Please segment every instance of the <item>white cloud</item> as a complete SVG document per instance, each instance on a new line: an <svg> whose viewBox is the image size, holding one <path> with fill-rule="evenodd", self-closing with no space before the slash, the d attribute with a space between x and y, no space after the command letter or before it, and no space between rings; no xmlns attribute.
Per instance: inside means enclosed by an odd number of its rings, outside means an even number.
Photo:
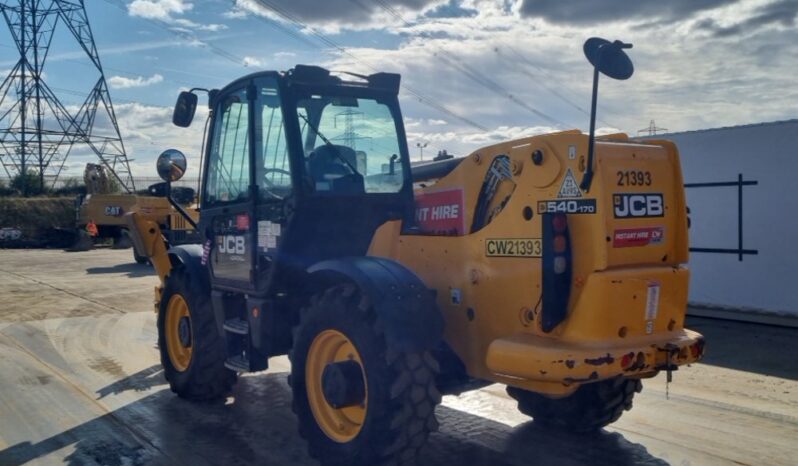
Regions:
<svg viewBox="0 0 798 466"><path fill-rule="evenodd" d="M135 0L127 6L130 16L137 16L150 19L157 19L165 21L170 21L173 14L181 15L189 11L193 8L193 4L180 0Z"/></svg>
<svg viewBox="0 0 798 466"><path fill-rule="evenodd" d="M126 103L114 105L121 131L129 157L136 160L131 166L134 176L139 177L155 177L155 160L162 151L172 147L178 149L186 154L189 164L189 171L186 178L195 178L199 170L199 164L202 136L204 125L208 112L206 105L199 105L193 124L188 128L179 128L173 125L171 121L173 108L169 107L152 106L139 104Z"/></svg>
<svg viewBox="0 0 798 466"><path fill-rule="evenodd" d="M139 77L131 78L120 76L113 76L107 79L109 86L114 89L123 89L144 87L159 83L163 81L163 76L159 74L155 74L149 77L137 76Z"/></svg>
<svg viewBox="0 0 798 466"><path fill-rule="evenodd" d="M247 56L245 56L243 60L243 65L246 67L263 67L264 65L263 61L255 57Z"/></svg>
<svg viewBox="0 0 798 466"><path fill-rule="evenodd" d="M187 13L193 9L194 5L184 0L135 0L128 5L128 12L131 16L160 21L191 31L200 31L215 32L228 28L222 24L200 24L185 18L179 18L175 17Z"/></svg>

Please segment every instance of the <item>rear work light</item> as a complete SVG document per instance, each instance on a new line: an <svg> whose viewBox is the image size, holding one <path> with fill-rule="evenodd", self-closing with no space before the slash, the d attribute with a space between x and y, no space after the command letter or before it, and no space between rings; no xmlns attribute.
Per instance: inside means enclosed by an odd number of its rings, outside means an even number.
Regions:
<svg viewBox="0 0 798 466"><path fill-rule="evenodd" d="M547 213L542 215L542 239L543 243L542 260L542 298L541 325L544 332L549 332L565 319L567 313L572 279L572 262L571 247L566 214L560 213Z"/></svg>

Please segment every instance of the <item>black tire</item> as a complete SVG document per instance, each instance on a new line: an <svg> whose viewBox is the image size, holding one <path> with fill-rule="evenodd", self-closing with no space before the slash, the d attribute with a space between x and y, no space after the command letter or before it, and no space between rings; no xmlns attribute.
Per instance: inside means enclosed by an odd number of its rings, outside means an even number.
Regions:
<svg viewBox="0 0 798 466"><path fill-rule="evenodd" d="M112 249L127 249L132 247L132 242L126 229L120 229L112 238Z"/></svg>
<svg viewBox="0 0 798 466"><path fill-rule="evenodd" d="M138 253L135 247L132 248L133 252L133 256L134 260L137 264L145 265L143 264L149 264L150 262L149 258L147 256L143 256Z"/></svg>
<svg viewBox="0 0 798 466"><path fill-rule="evenodd" d="M228 369L224 365L226 354L224 343L218 332L210 301L209 291L200 288L197 284L186 272L183 266L179 265L172 270L167 278L161 299L158 318L159 346L161 361L166 379L169 383L172 391L182 398L199 401L216 399L229 393L237 378L237 373ZM191 340L192 352L188 367L182 372L174 367L168 351L165 324L168 303L174 294L180 294L188 306L190 317Z"/></svg>
<svg viewBox="0 0 798 466"><path fill-rule="evenodd" d="M518 402L518 411L532 417L536 423L541 423L573 432L584 433L596 431L618 420L624 411L631 409L634 395L642 390L642 382L638 379L616 378L582 385L570 396L558 399L552 399L537 393L513 387L507 387L507 393Z"/></svg>
<svg viewBox="0 0 798 466"><path fill-rule="evenodd" d="M382 323L367 299L351 284L334 286L314 296L309 307L303 309L300 323L294 330L294 343L290 355L292 370L289 380L293 393L292 408L298 417L300 435L308 441L310 455L326 466L351 465L408 465L414 463L430 432L438 429L434 411L441 398L435 384L435 376L440 368L429 352L413 353L399 352L392 348L382 332ZM315 418L309 403L305 374L308 353L315 337L325 330L336 330L348 338L362 357L362 369L366 379L367 395L365 420L354 438L344 443L335 441L322 430Z"/></svg>

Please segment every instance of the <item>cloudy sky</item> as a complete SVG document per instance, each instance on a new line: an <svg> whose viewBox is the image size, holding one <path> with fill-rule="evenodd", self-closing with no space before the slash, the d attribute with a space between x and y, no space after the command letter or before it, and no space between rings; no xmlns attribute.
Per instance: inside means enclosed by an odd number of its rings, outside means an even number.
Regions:
<svg viewBox="0 0 798 466"><path fill-rule="evenodd" d="M629 53L636 65L635 75L628 81L601 80L598 126L604 131L620 130L634 135L653 119L658 126L677 131L796 118L798 59L797 0L640 0L633 1L560 0L93 0L85 2L135 175L154 176L154 159L163 148L178 147L195 160L200 148L202 124L183 130L170 126L171 107L178 92L188 87L218 87L243 74L262 69L286 70L296 63L319 64L338 70L370 73L376 70L399 72L403 77L402 103L412 156L418 158L417 143L426 143L425 158L441 148L462 155L486 144L531 134L588 126L591 69L582 52L582 43L592 35L634 43ZM78 104L98 77L64 31L57 32L44 77L68 105ZM16 60L7 31L0 32L0 69L6 73ZM69 168L78 174L87 160L75 157Z"/></svg>

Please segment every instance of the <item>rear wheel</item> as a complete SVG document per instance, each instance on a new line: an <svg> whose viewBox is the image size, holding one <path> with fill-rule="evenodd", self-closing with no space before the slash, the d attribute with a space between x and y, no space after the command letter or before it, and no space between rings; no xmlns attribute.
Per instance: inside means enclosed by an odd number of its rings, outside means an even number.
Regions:
<svg viewBox="0 0 798 466"><path fill-rule="evenodd" d="M570 396L558 399L552 399L537 393L513 387L507 387L507 393L518 402L519 411L533 418L536 423L546 424L574 432L589 432L598 430L618 420L624 411L631 409L634 395L642 390L642 382L638 379L617 378L582 385Z"/></svg>
<svg viewBox="0 0 798 466"><path fill-rule="evenodd" d="M434 410L441 398L433 381L439 366L428 352L400 352L391 347L384 336L380 321L367 299L361 295L355 286L346 284L332 287L313 297L310 306L303 310L301 322L295 329L291 361L292 368L290 382L293 392L293 408L299 419L300 433L308 441L310 454L324 465L358 465L413 464L429 433L437 428Z"/></svg>
<svg viewBox="0 0 798 466"><path fill-rule="evenodd" d="M225 351L224 343L218 332L207 292L194 285L183 267L178 264L167 277L161 300L158 321L160 355L164 373L172 391L184 398L195 400L207 400L217 398L229 392L237 377L236 373L224 367Z"/></svg>

